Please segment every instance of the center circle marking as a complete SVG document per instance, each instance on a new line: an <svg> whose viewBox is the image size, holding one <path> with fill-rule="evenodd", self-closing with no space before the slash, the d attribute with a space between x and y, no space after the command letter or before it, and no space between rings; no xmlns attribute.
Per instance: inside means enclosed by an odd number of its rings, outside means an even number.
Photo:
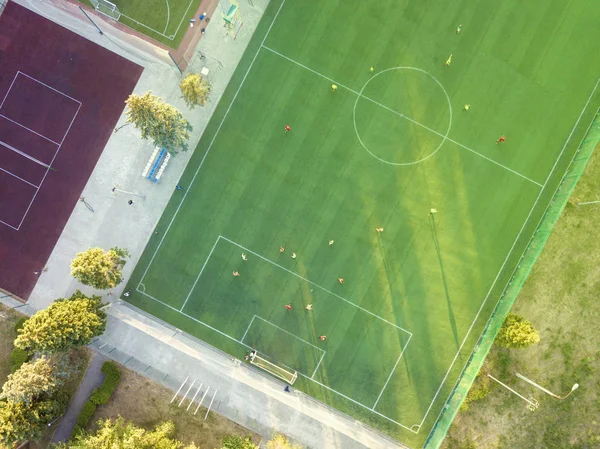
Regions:
<svg viewBox="0 0 600 449"><path fill-rule="evenodd" d="M447 139L452 125L452 108L449 96L442 84L432 75L428 72L422 69L414 67L406 67L401 66L390 68L383 70L370 78L363 86L357 96L353 110L353 120L355 132L358 139L363 148L372 156L379 161L389 165L400 166L405 166L417 164L428 159L437 153ZM409 70L419 72L425 75L438 85L444 94L447 100L449 115L448 126L444 135L438 133L442 138L442 140L435 150L421 159L410 162L393 162L379 157L371 151L363 141L358 130L356 120L356 113L358 102L362 97L367 101L375 101L362 96L363 92L368 85L379 76L387 72L396 70ZM402 121L407 119L405 115L397 111L392 111L397 114ZM413 126L421 126L416 124Z"/></svg>

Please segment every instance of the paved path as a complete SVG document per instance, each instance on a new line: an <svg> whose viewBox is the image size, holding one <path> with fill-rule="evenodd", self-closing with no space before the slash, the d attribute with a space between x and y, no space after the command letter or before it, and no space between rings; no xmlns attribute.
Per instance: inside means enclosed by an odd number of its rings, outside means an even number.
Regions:
<svg viewBox="0 0 600 449"><path fill-rule="evenodd" d="M88 368L82 381L77 390L73 399L60 423L55 433L52 441L55 443L67 441L70 437L76 424L77 418L85 403L91 395L94 389L101 385L105 376L101 371L102 365L108 359L97 352L93 352Z"/></svg>

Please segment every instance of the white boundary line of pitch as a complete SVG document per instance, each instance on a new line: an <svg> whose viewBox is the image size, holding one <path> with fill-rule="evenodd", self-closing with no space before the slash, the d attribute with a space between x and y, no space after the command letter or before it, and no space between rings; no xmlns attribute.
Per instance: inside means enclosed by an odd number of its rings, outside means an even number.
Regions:
<svg viewBox="0 0 600 449"><path fill-rule="evenodd" d="M377 405L392 377L411 339L413 334L409 331L363 308L315 283L243 246L225 237L219 235L215 241L207 258L204 262L198 275L190 290L182 307L178 309L156 298L145 291L145 287L141 290L142 282L136 287L136 291L147 297L192 320L249 349L253 349L243 341L251 325L256 317L299 339L305 343L310 345L324 352L317 366L310 377L294 368L283 365L287 368L296 370L299 375L344 398L414 433L419 433L413 430L414 426L410 427L406 426L375 410ZM254 315L241 339L238 339L182 311L188 301L217 245L221 239L268 263L335 297L371 316L380 320L409 335L406 344L404 344L400 354L389 374L373 406L370 407L314 379L315 374L320 366L326 352L314 345L287 331L257 315Z"/></svg>

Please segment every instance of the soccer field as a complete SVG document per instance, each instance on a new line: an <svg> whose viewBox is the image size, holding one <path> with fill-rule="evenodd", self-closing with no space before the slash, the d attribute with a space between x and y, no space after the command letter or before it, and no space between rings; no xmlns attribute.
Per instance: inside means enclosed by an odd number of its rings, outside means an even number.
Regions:
<svg viewBox="0 0 600 449"><path fill-rule="evenodd" d="M240 359L251 349L285 369L299 373L295 387L415 448L422 446L471 352L600 103L600 59L593 55L600 41L600 3L583 0L527 5L517 1L443 2L380 1L375 4L355 1L273 0L180 182L186 190L175 192L130 281L130 302Z"/></svg>

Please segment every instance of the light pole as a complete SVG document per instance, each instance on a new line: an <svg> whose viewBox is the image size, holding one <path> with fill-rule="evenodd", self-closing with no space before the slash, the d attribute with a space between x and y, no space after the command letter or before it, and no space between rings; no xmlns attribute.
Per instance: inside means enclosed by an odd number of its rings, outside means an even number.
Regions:
<svg viewBox="0 0 600 449"><path fill-rule="evenodd" d="M539 385L533 381L524 376L519 373L515 373L515 374L519 379L523 380L536 388L557 399L561 400L566 398L574 391L579 388L579 384L575 383L572 387L568 394L563 397L560 396L553 393L547 389Z"/></svg>
<svg viewBox="0 0 600 449"><path fill-rule="evenodd" d="M527 408L532 411L534 411L539 407L539 403L536 399L532 398L527 398L494 377L489 374L487 374L490 378L501 385L508 390L528 403L528 404Z"/></svg>
<svg viewBox="0 0 600 449"><path fill-rule="evenodd" d="M119 189L117 184L117 186L113 187L112 190L113 193L118 192L124 193L139 197L143 199L146 199L146 195L141 195L136 193L123 190Z"/></svg>
<svg viewBox="0 0 600 449"><path fill-rule="evenodd" d="M49 423L48 422L48 427L51 427L53 423L60 419L63 415L62 414L59 416Z"/></svg>
<svg viewBox="0 0 600 449"><path fill-rule="evenodd" d="M596 204L600 203L600 201L590 201L588 202L583 202L577 203L577 206L588 205L592 204Z"/></svg>

